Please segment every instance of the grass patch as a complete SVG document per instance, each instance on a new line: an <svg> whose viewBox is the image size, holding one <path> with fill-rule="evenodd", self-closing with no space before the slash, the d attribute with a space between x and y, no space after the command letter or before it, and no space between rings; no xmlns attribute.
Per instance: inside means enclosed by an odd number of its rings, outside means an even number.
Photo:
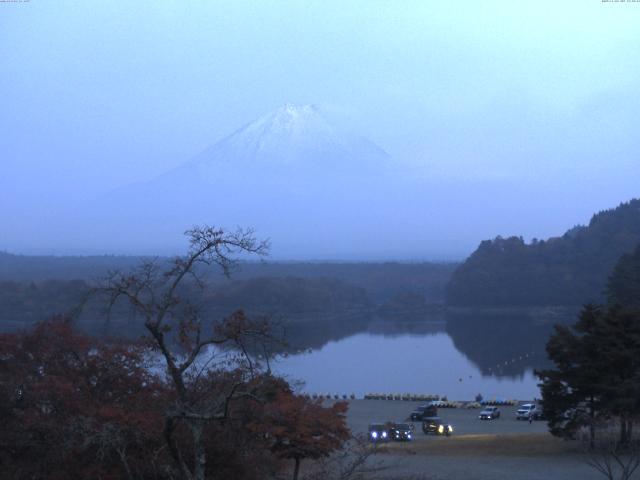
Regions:
<svg viewBox="0 0 640 480"><path fill-rule="evenodd" d="M417 454L434 455L467 456L492 456L531 457L540 456L561 455L579 452L579 447L575 443L556 438L547 433L530 433L526 434L485 434L463 435L448 437L435 437L409 443L391 443L378 447L378 452L382 454L402 454L413 455Z"/></svg>

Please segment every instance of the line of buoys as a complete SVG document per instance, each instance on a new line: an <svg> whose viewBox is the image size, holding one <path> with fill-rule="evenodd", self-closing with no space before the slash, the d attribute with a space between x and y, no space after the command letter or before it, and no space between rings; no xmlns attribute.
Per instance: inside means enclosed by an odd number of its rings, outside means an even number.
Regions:
<svg viewBox="0 0 640 480"><path fill-rule="evenodd" d="M475 401L449 401L446 396L433 395L429 394L394 394L366 393L363 398L366 400L395 400L400 401L405 400L430 402L438 408L459 408L476 409L485 406L510 406L517 405L518 401L514 399L504 399L498 398L486 399L479 402ZM354 400L358 397L353 393L349 394L331 394L303 393L302 396L308 399L319 400Z"/></svg>
<svg viewBox="0 0 640 480"><path fill-rule="evenodd" d="M302 395L304 398L316 400L341 400L339 399L346 400L350 399L352 400L356 399L356 394L352 393L348 395L346 394L331 394L303 393Z"/></svg>
<svg viewBox="0 0 640 480"><path fill-rule="evenodd" d="M373 400L393 400L416 401L436 401L441 399L440 395L426 394L416 394L406 393L402 394L398 393L368 393L364 395L364 399Z"/></svg>
<svg viewBox="0 0 640 480"><path fill-rule="evenodd" d="M484 406L484 405L495 406L512 406L518 404L517 400L511 399L486 399L488 400L483 400L479 403Z"/></svg>
<svg viewBox="0 0 640 480"><path fill-rule="evenodd" d="M510 364L513 364L519 361L536 356L536 352L535 351L529 352L519 356L520 357L515 357L499 363L493 367L488 367L487 370L490 375L494 371L498 372L498 373L502 371L502 368Z"/></svg>

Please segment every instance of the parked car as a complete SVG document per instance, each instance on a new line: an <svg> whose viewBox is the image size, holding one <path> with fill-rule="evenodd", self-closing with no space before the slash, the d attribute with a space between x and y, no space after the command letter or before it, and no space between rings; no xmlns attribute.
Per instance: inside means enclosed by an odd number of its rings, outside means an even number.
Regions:
<svg viewBox="0 0 640 480"><path fill-rule="evenodd" d="M369 437L370 441L374 442L384 442L389 440L389 436L386 424L380 423L373 423L369 425Z"/></svg>
<svg viewBox="0 0 640 480"><path fill-rule="evenodd" d="M416 408L417 409L410 413L410 417L412 421L421 421L427 417L437 417L437 407L432 403L428 403L430 404L421 405Z"/></svg>
<svg viewBox="0 0 640 480"><path fill-rule="evenodd" d="M526 403L528 404L523 404L517 409L516 416L516 420L529 420L529 418L535 419L537 413L541 413L537 408L534 403Z"/></svg>
<svg viewBox="0 0 640 480"><path fill-rule="evenodd" d="M422 423L422 429L425 434L432 434L450 436L453 432L453 426L447 423L438 417L430 417L424 419Z"/></svg>
<svg viewBox="0 0 640 480"><path fill-rule="evenodd" d="M486 406L479 414L479 419L484 420L491 420L500 418L501 413L498 407L494 406Z"/></svg>
<svg viewBox="0 0 640 480"><path fill-rule="evenodd" d="M406 423L395 423L390 429L389 433L392 440L399 441L411 441L413 437L413 432L414 428L413 425Z"/></svg>
<svg viewBox="0 0 640 480"><path fill-rule="evenodd" d="M544 415L543 409L537 406L532 415L532 419L536 421L542 420L546 420L546 418Z"/></svg>

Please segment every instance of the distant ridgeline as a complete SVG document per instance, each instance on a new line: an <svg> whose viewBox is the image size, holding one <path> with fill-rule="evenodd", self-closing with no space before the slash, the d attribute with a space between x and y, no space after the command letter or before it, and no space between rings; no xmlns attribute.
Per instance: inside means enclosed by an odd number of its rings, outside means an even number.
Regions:
<svg viewBox="0 0 640 480"><path fill-rule="evenodd" d="M260 263L242 263L229 281L216 270L209 278L212 288L206 296L198 300L213 318L220 318L241 307L251 314L265 314L286 319L289 327L288 335L294 340L305 333L296 324L304 324L305 329L316 320L334 339L346 331L351 332L378 313L385 319L407 318L433 310L432 304L443 304L444 288L454 269L455 264L423 263L406 264L398 263ZM142 257L98 256L76 257L25 256L0 252L0 332L26 327L56 314L73 312L85 296L94 280L104 277L109 270L129 271L141 261ZM128 309L112 310L107 323L105 306L89 301L77 323L88 332L136 336L142 333L139 322L133 322ZM184 298L198 298L198 291L184 291ZM169 258L157 258L160 264L168 262Z"/></svg>
<svg viewBox="0 0 640 480"><path fill-rule="evenodd" d="M408 293L417 293L423 296L425 301L442 303L444 299L444 288L457 264L453 263L418 262L414 263L376 262L242 262L239 267L232 275L232 281L239 281L268 277L286 278L291 277L310 279L318 278L339 280L349 285L364 288L373 302L380 304L398 300L397 296ZM127 271L137 266L146 257L124 256L37 256L16 255L0 251L0 281L38 283L50 280L93 280L104 277L110 270ZM217 269L209 280L217 283L226 283ZM170 257L160 257L156 260L160 263L169 261Z"/></svg>
<svg viewBox="0 0 640 480"><path fill-rule="evenodd" d="M613 209L599 212L593 216L588 226L577 226L567 231L563 236L526 244L521 237L498 238L481 242L477 250L462 264L457 268L446 288L446 301L449 306L506 306L579 305L589 302L603 302L608 279L621 256L632 252L640 243L640 200L634 199Z"/></svg>

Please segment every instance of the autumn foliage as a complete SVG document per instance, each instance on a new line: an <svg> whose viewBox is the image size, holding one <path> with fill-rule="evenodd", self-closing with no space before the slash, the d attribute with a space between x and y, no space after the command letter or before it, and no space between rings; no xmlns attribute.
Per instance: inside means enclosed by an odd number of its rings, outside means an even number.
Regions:
<svg viewBox="0 0 640 480"><path fill-rule="evenodd" d="M142 344L98 341L73 331L71 325L62 318L40 323L32 332L21 334L7 334L0 336L0 367L2 395L0 441L2 469L14 478L119 478L143 474L160 467L154 456L161 447L161 411L164 403L163 386L145 367L145 348Z"/></svg>
<svg viewBox="0 0 640 480"><path fill-rule="evenodd" d="M144 342L128 342L94 338L75 332L70 319L57 318L40 324L32 331L0 336L0 441L0 468L7 478L50 479L99 478L204 480L209 478L266 479L288 470L294 459L294 479L298 475L301 459L320 459L341 448L349 435L344 416L346 405L339 403L329 408L294 395L286 381L272 375L270 369L262 366L252 351L258 344L267 359L271 338L269 321L250 318L240 310L223 319L212 319L184 291L206 292L205 268L217 266L227 275L234 267L233 253L264 255L269 244L255 240L251 229L232 232L206 226L186 231L190 245L186 254L165 265L148 259L132 272L112 272L91 294L111 306L127 306L148 333Z"/></svg>
<svg viewBox="0 0 640 480"><path fill-rule="evenodd" d="M350 432L345 423L345 417L348 406L347 402L338 402L329 407L323 407L321 400L310 400L304 397L294 395L289 392L280 392L275 402L270 403L264 408L259 422L252 424L252 428L259 430L261 426L265 427L265 435L269 448L278 458L294 460L294 469L293 476L294 480L298 478L300 464L303 459L319 459L328 456L335 451L341 449L350 436Z"/></svg>
<svg viewBox="0 0 640 480"><path fill-rule="evenodd" d="M162 479L183 478L170 453L165 434L166 414L177 401L169 381L148 364L154 353L150 343L114 341L90 337L75 331L68 319L58 318L38 324L32 331L0 335L0 466L4 478L55 479L91 478L112 479ZM206 478L232 478L245 479L272 478L297 472L301 460L322 458L341 448L350 435L345 423L346 403L337 403L329 407L293 394L287 382L264 372L248 376L247 369L237 368L226 370L211 370L188 382L189 390L196 398L209 399L228 395L229 390L241 384L245 395L230 403L224 418L206 422L202 434L207 456ZM188 423L178 422L172 436L178 454L188 462L194 451Z"/></svg>

